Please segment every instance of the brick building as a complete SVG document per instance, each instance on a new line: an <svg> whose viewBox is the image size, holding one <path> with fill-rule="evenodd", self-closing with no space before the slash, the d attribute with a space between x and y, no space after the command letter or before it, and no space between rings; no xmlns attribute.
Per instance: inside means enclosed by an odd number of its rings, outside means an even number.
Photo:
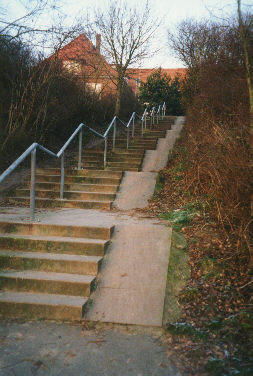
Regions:
<svg viewBox="0 0 253 376"><path fill-rule="evenodd" d="M53 55L49 58L55 57L62 62L62 66L69 71L77 75L84 80L84 81L91 89L99 94L115 93L116 88L110 78L111 76L115 76L115 71L113 68L100 53L101 36L97 33L96 40L96 47L83 33L59 50L56 54Z"/></svg>
<svg viewBox="0 0 253 376"><path fill-rule="evenodd" d="M91 89L99 94L107 94L109 93L114 94L116 90L116 87L111 78L116 76L116 72L112 65L109 64L100 52L101 36L97 33L96 40L96 47L83 33L59 50L56 57L61 61L63 66L69 71L83 78L84 81ZM139 87L141 82L146 82L148 76L156 71L156 68L149 69L141 68L129 68L127 71L126 81L135 94L139 94ZM172 79L178 74L183 77L186 72L186 68L177 68L175 69L161 69L162 73L170 75ZM51 59L55 54L50 57Z"/></svg>
<svg viewBox="0 0 253 376"><path fill-rule="evenodd" d="M157 70L157 68L153 68L149 69L143 68L137 69L139 68L131 68L127 70L128 80L128 84L137 95L139 92L139 87L141 82L146 82L148 76L149 76ZM169 75L173 80L176 75L180 75L181 77L185 76L186 72L186 68L166 69L161 68L161 72L166 74Z"/></svg>

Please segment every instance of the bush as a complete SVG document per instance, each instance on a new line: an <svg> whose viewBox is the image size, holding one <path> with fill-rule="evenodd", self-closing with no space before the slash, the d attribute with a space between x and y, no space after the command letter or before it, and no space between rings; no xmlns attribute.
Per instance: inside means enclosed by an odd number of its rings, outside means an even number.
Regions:
<svg viewBox="0 0 253 376"><path fill-rule="evenodd" d="M161 68L148 76L146 83L141 83L140 87L139 100L143 103L149 103L149 107L158 106L165 101L166 105L166 111L168 115L183 115L184 112L181 103L181 91L180 89L181 85L181 81L179 75L178 75L173 79L164 72L162 75Z"/></svg>

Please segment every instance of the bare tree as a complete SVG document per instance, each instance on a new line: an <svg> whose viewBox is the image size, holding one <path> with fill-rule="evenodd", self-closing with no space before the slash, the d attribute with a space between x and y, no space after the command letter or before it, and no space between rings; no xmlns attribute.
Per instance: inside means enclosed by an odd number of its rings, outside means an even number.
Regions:
<svg viewBox="0 0 253 376"><path fill-rule="evenodd" d="M251 71L250 69L252 69L250 62L249 50L251 49L252 51L252 23L249 28L245 29L245 24L243 21L241 9L241 0L237 0L237 9L239 29L241 39L243 47L244 60L246 73L247 85L249 94L250 112L250 139L251 153L252 153L251 157L253 157L253 93Z"/></svg>
<svg viewBox="0 0 253 376"><path fill-rule="evenodd" d="M115 114L119 116L123 87L124 87L127 70L132 64L139 64L142 60L150 55L150 43L159 25L158 19L152 16L148 1L140 12L137 8L131 8L124 2L113 1L106 12L98 11L95 15L95 24L102 37L102 47L107 59L114 66L114 73L111 69L108 73L111 79L116 84L116 101Z"/></svg>
<svg viewBox="0 0 253 376"><path fill-rule="evenodd" d="M25 44L35 48L38 51L48 53L53 50L55 51L60 49L65 43L71 40L82 32L84 28L83 21L74 20L71 26L68 22L68 26L65 25L65 16L60 11L61 0L16 0L11 4L13 4L22 10L22 14L18 18L13 17L9 9L0 8L0 34L4 39L5 43L9 43L13 41L20 41ZM47 19L46 24L43 24L43 19Z"/></svg>
<svg viewBox="0 0 253 376"><path fill-rule="evenodd" d="M222 26L221 24L208 21L196 21L191 19L187 19L179 23L176 34L168 31L168 38L169 46L175 54L189 69L200 65L204 61L205 61L211 57L214 58L219 55L219 51L224 48L224 44L222 41L227 32L227 28Z"/></svg>

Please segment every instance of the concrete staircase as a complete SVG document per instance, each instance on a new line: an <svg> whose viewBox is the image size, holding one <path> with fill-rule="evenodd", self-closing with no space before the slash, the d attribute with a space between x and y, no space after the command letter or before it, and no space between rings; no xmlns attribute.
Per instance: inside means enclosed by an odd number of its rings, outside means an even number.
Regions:
<svg viewBox="0 0 253 376"><path fill-rule="evenodd" d="M141 171L143 159L145 154L145 150L155 150L157 145L158 139L166 137L166 131L171 129L172 119L168 120L160 121L159 125L155 125L152 129L146 129L142 138L141 125L137 123L135 130L135 137L130 139L129 149L126 148L126 136L116 137L115 149L112 149L112 136L108 140L108 148L109 146L106 171ZM83 154L82 163L82 169L103 169L103 149L96 148L98 149L86 149Z"/></svg>
<svg viewBox="0 0 253 376"><path fill-rule="evenodd" d="M0 222L0 315L8 317L21 317L27 319L53 319L73 321L81 319L89 299L90 294L95 285L96 278L103 256L112 234L113 227L89 227L69 226L46 224L32 224L17 222Z"/></svg>
<svg viewBox="0 0 253 376"><path fill-rule="evenodd" d="M99 209L110 210L118 189L124 171L141 171L145 150L155 150L157 145L158 139L166 136L166 131L171 128L172 120L165 119L151 129L146 128L142 137L140 124L136 124L135 131L135 137L130 139L129 149L126 148L126 136L117 137L116 142L115 149L112 149L112 136L108 140L108 156L106 169L104 169L104 151L102 148L84 149L82 156L81 170L66 168L65 173L64 200L60 200L60 168L36 168L36 208L70 208ZM24 186L18 188L13 196L9 197L9 202L20 205L29 205L30 200L29 179ZM76 167L76 160L69 163Z"/></svg>
<svg viewBox="0 0 253 376"><path fill-rule="evenodd" d="M121 180L123 174L122 171L88 170L77 170L71 169L65 170L64 200L60 199L60 168L36 168L36 207L41 208L57 207L66 208L101 209L110 210ZM8 201L25 205L29 205L30 200L29 196L30 192L29 187L29 182L28 180L25 186L16 190L14 197L10 197Z"/></svg>
<svg viewBox="0 0 253 376"><path fill-rule="evenodd" d="M114 227L71 226L14 222L0 222L0 315L7 317L20 317L26 319L49 319L75 321L81 319L88 302L90 294L96 283L96 276ZM167 120L150 130L146 130L142 138L140 125L136 126L135 133L136 137L130 141L129 149L126 149L126 138L117 138L116 148L112 150L112 139L109 140L108 163L107 167L103 170L103 150L99 148L84 150L82 162L82 169L65 169L64 199L60 200L59 196L60 186L60 168L36 168L36 208L62 207L67 208L100 209L110 210L121 180L124 171L141 171L145 149L156 149L158 138L164 137L173 122ZM16 189L15 196L10 197L8 201L29 206L29 180L23 187Z"/></svg>

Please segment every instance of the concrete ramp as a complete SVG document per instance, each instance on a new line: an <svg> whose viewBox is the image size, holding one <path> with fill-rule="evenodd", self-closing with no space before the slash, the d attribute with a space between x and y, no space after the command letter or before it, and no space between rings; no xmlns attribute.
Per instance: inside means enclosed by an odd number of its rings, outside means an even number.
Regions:
<svg viewBox="0 0 253 376"><path fill-rule="evenodd" d="M94 300L86 317L87 320L130 324L156 326L162 326L163 309L168 266L171 237L171 229L164 226L153 224L140 224L130 225L128 224L116 226L111 245L103 261L104 265L103 269L100 273L97 289L92 297Z"/></svg>

